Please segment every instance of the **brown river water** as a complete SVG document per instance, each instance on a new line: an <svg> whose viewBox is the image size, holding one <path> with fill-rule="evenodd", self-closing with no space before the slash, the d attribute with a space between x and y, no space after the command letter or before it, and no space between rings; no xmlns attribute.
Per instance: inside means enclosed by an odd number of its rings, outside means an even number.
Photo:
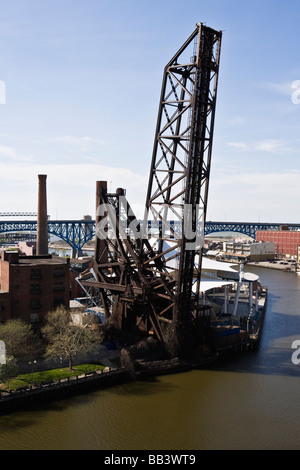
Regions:
<svg viewBox="0 0 300 470"><path fill-rule="evenodd" d="M294 340L300 340L300 275L255 267L247 267L247 271L259 273L262 284L268 286L269 291L263 335L258 351L246 353L223 364L218 363L208 370L195 370L185 373L163 376L148 381L130 383L50 403L38 409L12 413L0 417L0 450L177 450L195 450L300 449L300 364L293 363L292 354L296 352L291 347Z"/></svg>

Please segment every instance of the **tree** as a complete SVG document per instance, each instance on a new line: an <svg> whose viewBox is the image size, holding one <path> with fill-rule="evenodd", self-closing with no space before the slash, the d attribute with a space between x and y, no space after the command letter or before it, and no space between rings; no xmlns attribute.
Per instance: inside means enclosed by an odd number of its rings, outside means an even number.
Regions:
<svg viewBox="0 0 300 470"><path fill-rule="evenodd" d="M5 383L3 382L7 382L8 387L11 378L16 376L17 374L18 369L15 358L11 357L13 356L8 356L7 358L6 356L6 361L4 364L0 364L0 382Z"/></svg>
<svg viewBox="0 0 300 470"><path fill-rule="evenodd" d="M72 370L73 362L74 357L80 354L90 352L99 344L99 338L95 336L88 326L82 327L72 323L71 315L70 312L63 307L58 307L55 311L49 312L47 316L47 325L41 330L47 342L46 351L46 357L51 358L56 358L61 357L69 361L69 369Z"/></svg>
<svg viewBox="0 0 300 470"><path fill-rule="evenodd" d="M41 351L41 347L40 342L38 338L33 331L30 325L26 323L20 319L13 319L6 322L0 325L0 340L4 341L6 350L6 354L13 357L18 360L22 360L26 361L38 356Z"/></svg>

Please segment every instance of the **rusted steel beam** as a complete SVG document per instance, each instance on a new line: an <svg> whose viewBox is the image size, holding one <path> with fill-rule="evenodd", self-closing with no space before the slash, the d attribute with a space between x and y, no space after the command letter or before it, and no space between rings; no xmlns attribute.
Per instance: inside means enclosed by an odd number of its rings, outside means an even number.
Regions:
<svg viewBox="0 0 300 470"><path fill-rule="evenodd" d="M97 221L104 235L112 231L113 237L103 237L96 245L94 272L96 279L84 282L99 289L104 308L117 317L115 323L122 329L142 329L162 342L167 339L160 322L172 325L172 331L186 330L190 334L193 323L199 311L199 291L202 256L202 247L197 246L199 225L203 227L205 222L208 193L220 51L222 33L198 23L195 30L167 64L164 70L148 186L144 222L141 229L125 197L125 190L118 188L115 193L107 193L107 182L97 183L97 207L103 206ZM158 239L155 247L147 238L152 235L146 223L153 220L158 226ZM181 227L181 234L174 230L174 223ZM171 260L177 261L176 266L169 264ZM194 281L197 287L194 296L193 289ZM198 253L199 263L195 262Z"/></svg>

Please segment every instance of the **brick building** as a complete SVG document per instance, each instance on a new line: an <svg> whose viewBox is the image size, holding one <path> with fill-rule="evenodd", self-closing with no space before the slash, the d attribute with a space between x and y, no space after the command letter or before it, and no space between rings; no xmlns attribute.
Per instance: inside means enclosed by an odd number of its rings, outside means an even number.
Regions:
<svg viewBox="0 0 300 470"><path fill-rule="evenodd" d="M52 255L38 256L20 256L18 252L10 251L2 252L0 264L0 323L9 319L20 318L27 322L37 325L41 325L48 312L54 310L57 306L62 305L69 309L70 289L69 260L50 256Z"/></svg>
<svg viewBox="0 0 300 470"><path fill-rule="evenodd" d="M275 253L280 257L297 258L298 248L300 244L300 231L281 230L277 231L256 231L256 241L271 241L275 243Z"/></svg>

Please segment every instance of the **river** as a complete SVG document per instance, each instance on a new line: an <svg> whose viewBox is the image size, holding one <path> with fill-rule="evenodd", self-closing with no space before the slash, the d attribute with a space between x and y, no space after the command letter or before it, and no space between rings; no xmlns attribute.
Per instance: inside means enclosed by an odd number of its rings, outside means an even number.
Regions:
<svg viewBox="0 0 300 470"><path fill-rule="evenodd" d="M300 276L275 270L247 266L247 270L259 274L262 284L268 286L269 292L263 333L259 350L247 353L224 364L217 364L211 370L196 370L189 372L159 377L149 381L126 384L51 403L39 409L13 413L0 417L0 450L182 450L231 450L248 449L289 450L300 449L300 366L292 362L292 342L300 337L299 307L300 303Z"/></svg>

